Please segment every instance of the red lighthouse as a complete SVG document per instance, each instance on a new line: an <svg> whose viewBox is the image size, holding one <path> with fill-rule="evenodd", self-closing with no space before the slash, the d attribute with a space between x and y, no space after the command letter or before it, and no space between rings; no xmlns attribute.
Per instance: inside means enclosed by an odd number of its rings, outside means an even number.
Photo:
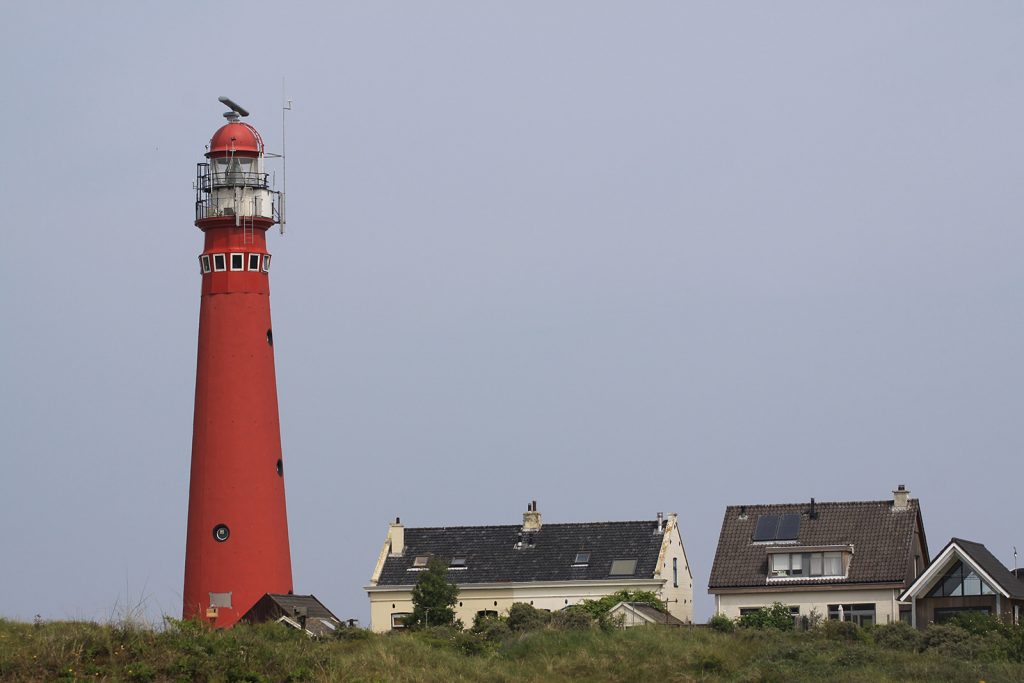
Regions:
<svg viewBox="0 0 1024 683"><path fill-rule="evenodd" d="M269 298L270 255L266 245L267 230L281 219L282 195L270 189L264 165L264 142L255 128L238 120L249 113L225 97L220 100L233 110L223 115L229 120L213 134L205 160L197 165L196 225L206 236L199 262L202 283L183 603L183 618L203 619L220 628L232 625L266 593L292 593L292 583Z"/></svg>

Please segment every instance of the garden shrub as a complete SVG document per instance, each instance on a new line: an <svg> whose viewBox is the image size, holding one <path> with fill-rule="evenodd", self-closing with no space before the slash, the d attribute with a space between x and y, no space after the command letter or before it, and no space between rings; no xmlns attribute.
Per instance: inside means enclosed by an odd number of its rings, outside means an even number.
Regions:
<svg viewBox="0 0 1024 683"><path fill-rule="evenodd" d="M735 628L734 621L722 614L716 614L708 620L707 625L710 628L716 631L724 633L731 633Z"/></svg>
<svg viewBox="0 0 1024 683"><path fill-rule="evenodd" d="M873 628L872 633L873 639L876 644L887 649L909 651L920 651L923 647L923 636L919 630L904 622L895 622Z"/></svg>
<svg viewBox="0 0 1024 683"><path fill-rule="evenodd" d="M762 608L754 612L741 616L736 623L742 628L788 630L792 630L794 623L789 608L776 601L771 606Z"/></svg>
<svg viewBox="0 0 1024 683"><path fill-rule="evenodd" d="M516 602L512 604L509 610L506 622L509 630L517 632L537 630L543 628L551 620L551 613L545 610L539 610L528 604Z"/></svg>
<svg viewBox="0 0 1024 683"><path fill-rule="evenodd" d="M588 630L593 628L595 624L594 620L586 610L577 605L574 605L554 613L551 616L550 623L553 628L560 630Z"/></svg>

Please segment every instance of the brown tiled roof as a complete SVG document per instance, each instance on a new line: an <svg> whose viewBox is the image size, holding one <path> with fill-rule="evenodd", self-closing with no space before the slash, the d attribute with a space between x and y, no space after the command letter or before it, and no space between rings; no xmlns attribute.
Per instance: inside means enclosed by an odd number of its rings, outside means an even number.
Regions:
<svg viewBox="0 0 1024 683"><path fill-rule="evenodd" d="M919 501L912 498L906 510L894 510L892 501L829 502L815 503L816 519L809 514L810 503L736 506L727 506L709 582L709 592L729 588L807 585L906 582L913 549L915 528L921 525ZM767 547L791 544L795 546L813 546L850 545L854 551L847 578L791 580L778 584L767 584L768 568ZM799 538L794 542L754 543L753 537L759 515L800 514ZM922 529L921 540L927 562L927 548Z"/></svg>

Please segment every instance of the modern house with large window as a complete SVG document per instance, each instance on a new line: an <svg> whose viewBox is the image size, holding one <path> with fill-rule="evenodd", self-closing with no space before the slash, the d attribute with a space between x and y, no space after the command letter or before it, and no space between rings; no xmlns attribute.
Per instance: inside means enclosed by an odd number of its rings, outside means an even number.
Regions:
<svg viewBox="0 0 1024 683"><path fill-rule="evenodd" d="M477 614L502 614L516 601L553 611L590 599L596 599L624 590L657 592L671 616L689 624L693 619L692 576L674 513L644 521L544 524L535 502L529 505L520 525L407 528L397 519L391 524L367 589L371 608L371 629L379 633L403 627L403 619L412 612L412 589L432 558L439 558L448 564L447 579L459 587L456 615L468 627Z"/></svg>
<svg viewBox="0 0 1024 683"><path fill-rule="evenodd" d="M1016 572L1011 572L982 544L953 537L919 578L899 598L912 604L912 624L923 628L931 623L941 623L961 612L978 612L1000 617L1006 623L1021 624L1024 616L1024 583Z"/></svg>
<svg viewBox="0 0 1024 683"><path fill-rule="evenodd" d="M901 484L889 500L872 501L807 503L729 506L726 510L709 584L709 592L715 596L715 611L732 619L778 602L788 606L795 619L817 617L850 621L865 625L911 619L910 606L900 601L900 596L926 568L929 557L919 502Z"/></svg>

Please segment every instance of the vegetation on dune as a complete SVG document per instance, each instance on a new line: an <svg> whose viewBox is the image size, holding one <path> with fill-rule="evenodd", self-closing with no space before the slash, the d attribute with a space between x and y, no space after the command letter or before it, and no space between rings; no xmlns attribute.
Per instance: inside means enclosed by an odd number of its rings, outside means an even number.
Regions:
<svg viewBox="0 0 1024 683"><path fill-rule="evenodd" d="M451 681L724 681L964 681L993 683L1024 681L1024 629L1007 627L975 615L919 632L902 623L861 629L850 623L828 622L804 632L770 627L740 627L726 633L715 628L639 628L624 630L604 626L580 609L550 614L519 604L500 618L479 619L471 631L436 626L390 635L378 635L356 628L340 628L335 639L316 641L282 625L240 626L228 631L212 631L196 623L168 620L163 628L71 622L22 623L0 620L0 680L119 681L314 681L388 682Z"/></svg>

